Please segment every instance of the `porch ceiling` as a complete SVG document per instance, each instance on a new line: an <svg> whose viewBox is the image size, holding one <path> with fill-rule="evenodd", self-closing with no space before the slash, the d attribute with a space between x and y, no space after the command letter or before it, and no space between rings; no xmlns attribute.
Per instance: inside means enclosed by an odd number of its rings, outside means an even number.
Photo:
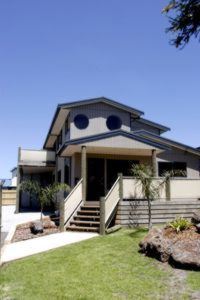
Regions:
<svg viewBox="0 0 200 300"><path fill-rule="evenodd" d="M155 149L155 147L151 149L130 149L126 148L106 147L97 147L86 145L87 149L87 154L102 154L107 155L105 154L112 155L121 155L140 156L151 156L152 154L152 149ZM71 156L75 153L80 153L82 145L70 145L63 151L61 156ZM157 153L160 153L164 150L158 149L157 148Z"/></svg>

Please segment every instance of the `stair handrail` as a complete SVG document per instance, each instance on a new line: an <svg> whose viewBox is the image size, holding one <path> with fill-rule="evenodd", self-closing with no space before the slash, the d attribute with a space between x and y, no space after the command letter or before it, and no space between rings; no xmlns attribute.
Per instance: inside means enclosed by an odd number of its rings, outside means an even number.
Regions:
<svg viewBox="0 0 200 300"><path fill-rule="evenodd" d="M64 201L64 224L67 225L78 209L82 203L83 202L82 193L82 186L83 178L81 178L71 191Z"/></svg>
<svg viewBox="0 0 200 300"><path fill-rule="evenodd" d="M105 223L107 226L107 223L110 217L113 212L113 211L117 205L120 199L120 190L119 192L120 187L119 183L120 179L120 176L118 176L116 180L110 190L105 197Z"/></svg>

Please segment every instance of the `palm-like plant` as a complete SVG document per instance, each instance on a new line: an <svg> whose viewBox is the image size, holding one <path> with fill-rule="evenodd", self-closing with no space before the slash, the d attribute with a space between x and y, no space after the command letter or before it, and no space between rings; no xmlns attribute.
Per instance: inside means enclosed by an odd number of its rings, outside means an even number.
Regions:
<svg viewBox="0 0 200 300"><path fill-rule="evenodd" d="M68 185L64 183L55 183L51 185L45 186L47 187L42 187L37 181L31 180L24 180L20 185L20 189L25 192L27 192L30 196L31 197L35 196L39 201L40 203L41 212L41 216L40 218L42 221L42 215L44 207L53 201L56 195L60 192L68 192L70 189Z"/></svg>
<svg viewBox="0 0 200 300"><path fill-rule="evenodd" d="M182 177L186 175L186 173L185 172L181 170L177 170L169 171L163 173L161 181L157 182L155 179L153 171L151 165L137 164L136 164L132 166L132 173L138 183L140 183L142 188L142 192L145 198L148 202L148 228L151 229L152 227L152 222L151 205L151 201L156 199L159 198L160 191L164 184L166 185L166 190L168 195L168 188L167 188L170 178L177 176L181 176Z"/></svg>
<svg viewBox="0 0 200 300"><path fill-rule="evenodd" d="M137 181L137 182L141 184L142 190L142 192L145 198L148 202L148 228L150 229L152 226L151 205L151 201L159 197L159 191L160 187L155 183L153 174L153 170L151 166L149 165L140 164L136 164L132 166L132 170L131 170L133 175Z"/></svg>

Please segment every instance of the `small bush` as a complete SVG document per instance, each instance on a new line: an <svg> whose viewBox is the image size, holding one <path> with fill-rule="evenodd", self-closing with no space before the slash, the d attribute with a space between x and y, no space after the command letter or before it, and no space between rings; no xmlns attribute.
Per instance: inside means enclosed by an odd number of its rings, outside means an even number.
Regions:
<svg viewBox="0 0 200 300"><path fill-rule="evenodd" d="M189 220L182 218L184 217L179 217L173 220L173 221L169 223L169 227L174 228L172 229L176 230L177 233L184 230L189 228L191 225L190 221L187 221Z"/></svg>

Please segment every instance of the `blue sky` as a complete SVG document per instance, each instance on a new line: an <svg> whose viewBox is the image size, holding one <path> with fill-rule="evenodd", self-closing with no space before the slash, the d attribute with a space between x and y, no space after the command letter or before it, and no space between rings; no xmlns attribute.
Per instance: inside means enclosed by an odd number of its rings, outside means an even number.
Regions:
<svg viewBox="0 0 200 300"><path fill-rule="evenodd" d="M162 9L168 1L98 0L17 0L7 0L0 3L0 111L1 146L0 151L0 177L9 178L11 168L17 164L17 147L41 149L55 109L58 103L99 96L106 96L144 111L146 118L171 127L172 131L164 135L195 147L200 146L200 72L200 61L199 56L200 44L194 39L182 52L169 45L169 35L165 34L165 29L168 24L166 17L161 14Z"/></svg>

